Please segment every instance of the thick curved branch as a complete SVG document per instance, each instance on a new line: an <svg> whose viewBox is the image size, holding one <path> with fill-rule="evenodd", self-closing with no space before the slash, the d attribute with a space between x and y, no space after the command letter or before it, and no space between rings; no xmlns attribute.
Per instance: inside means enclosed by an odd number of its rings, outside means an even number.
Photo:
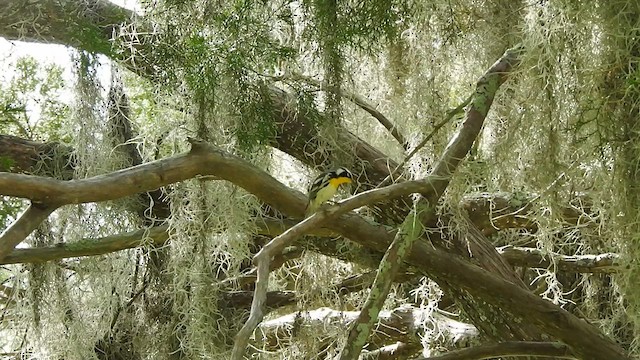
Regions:
<svg viewBox="0 0 640 360"><path fill-rule="evenodd" d="M55 207L71 204L112 200L152 190L201 175L213 175L231 182L251 192L265 202L293 217L298 217L303 213L305 200L302 194L294 194L285 186L266 173L243 160L195 140L191 140L193 145L191 151L177 156L86 179L65 181L23 174L0 173L0 195L26 198L41 204L50 204ZM417 192L427 192L443 179L429 177L424 180L407 182L369 191L358 195L331 210L332 217L336 217L360 206ZM306 220L312 220L306 227L306 231L317 227L320 219L317 215ZM298 229L290 229L286 233L301 231Z"/></svg>
<svg viewBox="0 0 640 360"><path fill-rule="evenodd" d="M112 45L110 41L111 37L118 29L120 24L130 22L134 17L133 13L106 0L90 0L84 1L62 0L39 0L35 2L28 0L17 1L13 0L0 0L0 36L21 41L56 43L77 47L93 52L104 53L109 53Z"/></svg>
<svg viewBox="0 0 640 360"><path fill-rule="evenodd" d="M294 217L304 213L304 196L300 193L294 194L287 187L271 177L270 175L238 157L232 155L196 140L191 140L192 144L191 151L173 157L86 179L65 181L29 175L6 173L0 173L0 195L30 199L36 203L62 205L113 200L158 188L202 175L215 175L219 178L230 181L239 186L245 188L269 204Z"/></svg>
<svg viewBox="0 0 640 360"><path fill-rule="evenodd" d="M419 358L419 360L477 360L499 358L508 356L517 357L547 357L555 359L577 359L568 346L564 344L555 342L529 342L524 341L520 342L505 342L497 344L479 346L453 351L442 355L425 358Z"/></svg>

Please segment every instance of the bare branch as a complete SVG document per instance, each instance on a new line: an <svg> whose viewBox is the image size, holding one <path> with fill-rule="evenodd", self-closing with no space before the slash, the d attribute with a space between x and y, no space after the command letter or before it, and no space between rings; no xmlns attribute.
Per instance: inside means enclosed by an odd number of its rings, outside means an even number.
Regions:
<svg viewBox="0 0 640 360"><path fill-rule="evenodd" d="M340 95L351 101L359 107L367 112L376 119L384 126L405 150L407 150L408 143L402 134L398 130L397 126L383 114L361 96L353 92L349 92L342 89ZM279 80L284 80L288 78L295 80L302 80L319 88L326 91L328 87L321 82L310 77L299 74L276 78Z"/></svg>
<svg viewBox="0 0 640 360"><path fill-rule="evenodd" d="M264 314L263 313L266 306L269 271L269 261L260 261L257 265L257 279L249 318L237 334L235 338L231 359L234 360L242 360L244 357L244 353L246 348L249 343L249 338L263 318Z"/></svg>
<svg viewBox="0 0 640 360"><path fill-rule="evenodd" d="M465 106L467 106L472 99L473 95L472 94L454 109L447 113L447 116L439 123L434 126L430 134L425 137L410 153L406 155L402 162L396 166L378 186L383 186L387 184L397 175L398 171L404 167L413 156L419 152L438 131L458 114L461 113Z"/></svg>
<svg viewBox="0 0 640 360"><path fill-rule="evenodd" d="M88 256L95 256L137 247L146 244L163 245L169 236L167 232L168 225L161 226L94 239L85 239L77 242L56 244L52 246L22 249L15 249L0 262L0 264L29 263L39 263L66 258Z"/></svg>
<svg viewBox="0 0 640 360"><path fill-rule="evenodd" d="M421 358L418 360L476 360L496 358L508 356L517 357L530 357L534 356L543 357L548 357L556 359L578 359L567 345L556 342L529 342L524 341L520 342L505 342L497 344L479 346L453 351L442 355L425 358Z"/></svg>
<svg viewBox="0 0 640 360"><path fill-rule="evenodd" d="M214 148L200 141L191 139L192 147L191 151L172 157L86 179L65 181L29 175L6 173L0 173L0 195L4 195L30 199L40 203L62 205L112 200L152 190L201 175L216 175L222 179L231 181L241 187L252 189L254 194L276 208L290 208L291 203L302 203L303 195L291 193L287 187L274 179L267 173L240 158ZM300 211L293 211L294 215L300 216L304 210L304 205L300 204Z"/></svg>
<svg viewBox="0 0 640 360"><path fill-rule="evenodd" d="M440 334L447 341L453 343L466 343L478 336L478 330L472 325L449 318L438 311L434 312L411 306L404 306L390 311L382 311L379 315L379 322L371 339L370 345L375 348L399 341L405 343L419 343L420 339L418 334L422 331L427 330ZM288 345L295 335L292 329L297 326L313 329L326 329L327 333L341 332L344 328L349 326L358 317L359 311L340 311L327 308L322 308L314 310L294 313L263 322L257 329L256 341L262 340L267 350L274 351Z"/></svg>
<svg viewBox="0 0 640 360"><path fill-rule="evenodd" d="M8 254L46 219L58 207L54 206L41 206L38 204L32 204L23 212L15 222L0 234L0 262Z"/></svg>
<svg viewBox="0 0 640 360"><path fill-rule="evenodd" d="M19 228L12 226L0 235L0 249L6 246L7 252L0 252L0 260L5 256L36 227L35 220L44 220L42 206L50 212L63 205L111 200L153 190L169 184L185 180L200 175L216 175L250 191L267 203L279 209L290 209L289 215L300 216L304 211L304 195L295 193L265 172L238 157L233 156L199 141L191 139L192 147L190 152L169 158L87 179L66 181L29 175L6 173L0 173L0 195L27 198L42 205L31 211L29 217L22 221ZM25 233L27 223L32 229Z"/></svg>
<svg viewBox="0 0 640 360"><path fill-rule="evenodd" d="M397 342L396 344L388 345L377 349L372 351L363 351L360 357L360 360L386 360L403 359L407 359L416 354L422 350L422 346L420 344L410 343Z"/></svg>

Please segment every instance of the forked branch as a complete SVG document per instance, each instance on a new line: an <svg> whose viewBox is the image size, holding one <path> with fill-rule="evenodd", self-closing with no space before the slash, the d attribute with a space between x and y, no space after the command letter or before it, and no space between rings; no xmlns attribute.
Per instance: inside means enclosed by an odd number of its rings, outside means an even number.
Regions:
<svg viewBox="0 0 640 360"><path fill-rule="evenodd" d="M415 242L422 234L423 226L436 218L435 207L449 183L449 179L471 148L481 129L492 101L500 85L505 81L507 76L519 62L523 49L518 46L506 51L504 55L488 69L478 82L472 99L472 105L467 109L465 120L462 126L452 139L443 154L435 165L431 175L444 178L431 192L421 193L422 197L416 204L414 210L405 220L385 254L380 264L372 287L357 321L352 325L346 342L340 354L340 360L354 360L358 358L377 319L378 314L384 303L389 292L394 278L407 259Z"/></svg>

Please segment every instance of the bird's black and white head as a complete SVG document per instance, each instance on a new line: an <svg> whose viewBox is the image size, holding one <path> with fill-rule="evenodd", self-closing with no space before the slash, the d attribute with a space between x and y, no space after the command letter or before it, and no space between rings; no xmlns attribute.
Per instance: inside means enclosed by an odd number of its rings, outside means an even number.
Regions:
<svg viewBox="0 0 640 360"><path fill-rule="evenodd" d="M350 179L352 182L354 179L353 175L350 171L343 167L340 167L338 168L332 172L332 176L333 174L335 178L341 178Z"/></svg>

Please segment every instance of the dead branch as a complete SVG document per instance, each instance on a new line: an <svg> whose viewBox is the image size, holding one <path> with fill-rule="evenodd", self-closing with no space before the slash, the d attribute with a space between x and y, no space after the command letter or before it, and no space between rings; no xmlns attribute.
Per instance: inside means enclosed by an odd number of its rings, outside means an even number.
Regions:
<svg viewBox="0 0 640 360"><path fill-rule="evenodd" d="M472 325L460 322L449 318L439 312L432 312L412 306L404 306L393 310L381 312L370 343L373 348L377 348L400 341L404 343L420 343L419 334L426 331L442 334L444 341L454 343L467 343L478 335L477 329ZM312 330L323 329L329 334L340 334L347 327L355 321L359 313L358 311L340 311L327 308L320 308L315 310L289 314L261 323L257 329L255 341L265 346L268 351L275 351L289 345L296 337L295 328Z"/></svg>
<svg viewBox="0 0 640 360"><path fill-rule="evenodd" d="M390 345L385 346L372 351L363 351L360 357L360 360L386 360L403 359L407 359L415 355L422 350L422 346L419 344L405 343L401 342L397 342L397 343Z"/></svg>
<svg viewBox="0 0 640 360"><path fill-rule="evenodd" d="M402 134L398 130L397 126L383 114L361 96L353 92L346 91L342 88L340 91L340 95L348 99L375 118L381 125L385 127L401 146L406 150L407 150L408 143ZM302 80L325 91L327 90L328 86L319 81L307 76L299 74L293 74L295 75L281 77L276 80L284 80L288 79L297 80Z"/></svg>
<svg viewBox="0 0 640 360"><path fill-rule="evenodd" d="M518 266L534 268L554 268L558 271L574 272L579 273L615 273L620 271L620 255L613 253L608 253L593 255L563 255L555 253L546 253L539 249L522 247L505 246L505 247L498 248L498 252L502 255L504 259L514 266Z"/></svg>

